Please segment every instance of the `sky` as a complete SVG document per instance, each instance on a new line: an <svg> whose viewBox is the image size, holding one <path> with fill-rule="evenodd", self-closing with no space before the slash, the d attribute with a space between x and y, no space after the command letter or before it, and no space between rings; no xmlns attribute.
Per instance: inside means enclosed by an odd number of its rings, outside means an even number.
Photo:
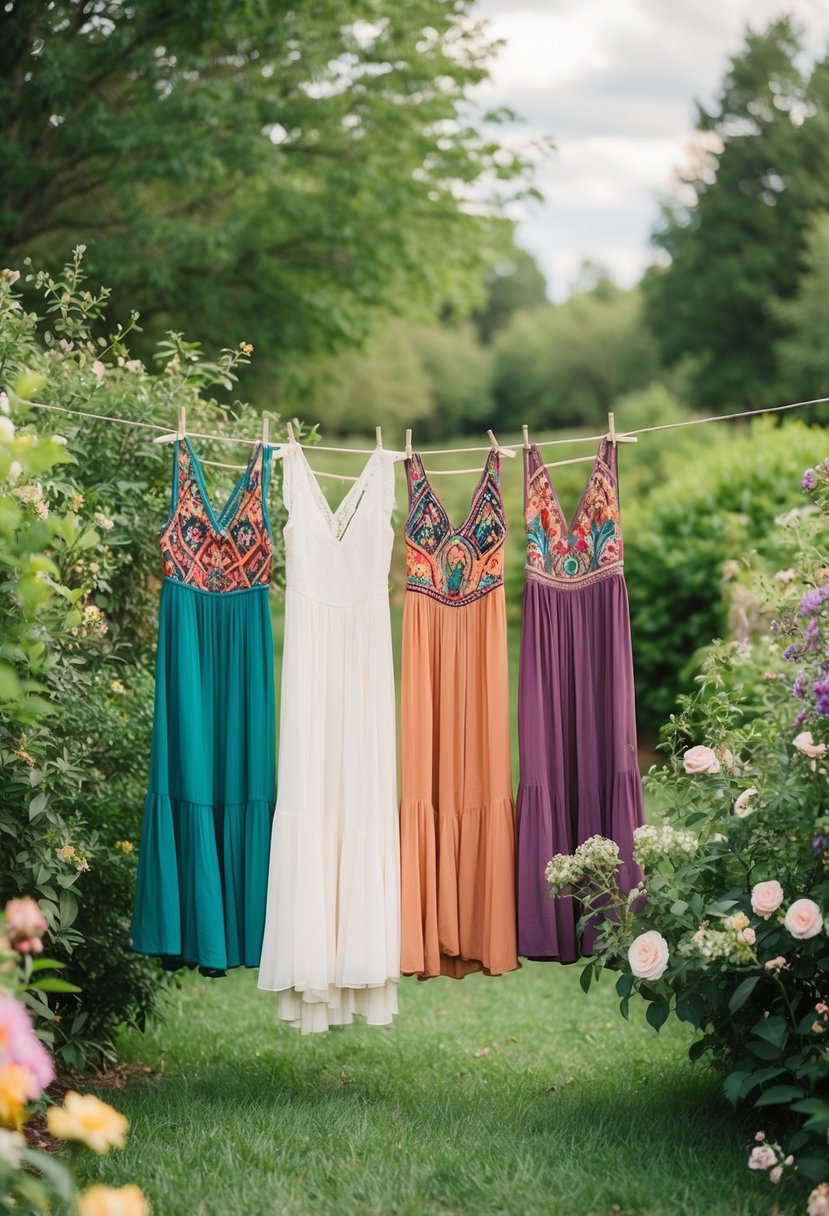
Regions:
<svg viewBox="0 0 829 1216"><path fill-rule="evenodd" d="M829 2L823 0L609 0L480 0L476 10L490 21L491 33L505 42L493 66L492 81L478 92L485 106L506 105L519 112L524 121L507 129L506 143L544 134L555 138L556 152L540 163L537 181L546 201L518 207L517 242L533 254L547 278L550 297L564 299L584 259L600 262L622 286L632 285L654 258L649 236L658 217L660 200L676 192L677 173L687 161L696 115L695 100L711 105L730 59L742 47L747 26L762 31L773 19L789 12L804 28L809 52L821 56L829 42Z"/></svg>

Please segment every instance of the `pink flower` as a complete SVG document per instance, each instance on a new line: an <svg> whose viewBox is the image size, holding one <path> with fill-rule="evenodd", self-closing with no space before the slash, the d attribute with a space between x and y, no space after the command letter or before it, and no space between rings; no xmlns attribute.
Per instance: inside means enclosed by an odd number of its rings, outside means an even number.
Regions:
<svg viewBox="0 0 829 1216"><path fill-rule="evenodd" d="M755 1133L755 1140L759 1143L764 1142L766 1137L764 1131L759 1131Z"/></svg>
<svg viewBox="0 0 829 1216"><path fill-rule="evenodd" d="M777 880L772 880L756 884L752 889L751 902L753 912L758 916L768 918L782 903L784 896L783 888Z"/></svg>
<svg viewBox="0 0 829 1216"><path fill-rule="evenodd" d="M787 911L783 922L785 927L794 937L803 940L813 937L820 933L823 927L823 918L819 907L812 899L802 898L793 902Z"/></svg>
<svg viewBox="0 0 829 1216"><path fill-rule="evenodd" d="M777 970L781 970L789 966L784 956L778 956L767 961L764 965L765 970L770 971Z"/></svg>
<svg viewBox="0 0 829 1216"><path fill-rule="evenodd" d="M769 1180L774 1184L779 1183L783 1173L783 1166L779 1164L772 1168L769 1173Z"/></svg>
<svg viewBox="0 0 829 1216"><path fill-rule="evenodd" d="M750 927L745 927L739 934L740 939L748 944L753 946L756 941L756 934L754 929Z"/></svg>
<svg viewBox="0 0 829 1216"><path fill-rule="evenodd" d="M811 1192L808 1199L807 1212L808 1216L829 1216L829 1184L823 1182Z"/></svg>
<svg viewBox="0 0 829 1216"><path fill-rule="evenodd" d="M829 1006L825 1002L821 1001L816 1004L815 1009L816 1012L822 1015L826 1014L829 1010Z"/></svg>
<svg viewBox="0 0 829 1216"><path fill-rule="evenodd" d="M686 773L693 775L704 773L720 773L720 762L712 748L702 745L698 745L686 751L683 758L683 765Z"/></svg>
<svg viewBox="0 0 829 1216"><path fill-rule="evenodd" d="M763 1170L768 1169L777 1163L777 1158L773 1149L768 1145L764 1143L756 1146L751 1152L748 1163L748 1168L754 1170Z"/></svg>
<svg viewBox="0 0 829 1216"><path fill-rule="evenodd" d="M55 1078L52 1060L48 1052L36 1036L27 1010L21 1003L8 995L0 993L0 1065L11 1064L23 1067L31 1074L38 1086L37 1096Z"/></svg>
<svg viewBox="0 0 829 1216"><path fill-rule="evenodd" d="M816 1021L812 1023L811 1029L813 1033L824 1033L826 1028L822 1022L816 1020Z"/></svg>
<svg viewBox="0 0 829 1216"><path fill-rule="evenodd" d="M810 731L804 731L797 735L793 741L793 745L803 754L811 759L816 759L822 757L826 751L826 744L822 742L818 744L814 743L813 737Z"/></svg>
<svg viewBox="0 0 829 1216"><path fill-rule="evenodd" d="M22 953L39 953L43 950L40 939L49 926L37 903L33 898L27 896L17 899L11 899L6 905L5 912L9 928L9 937L11 945Z"/></svg>

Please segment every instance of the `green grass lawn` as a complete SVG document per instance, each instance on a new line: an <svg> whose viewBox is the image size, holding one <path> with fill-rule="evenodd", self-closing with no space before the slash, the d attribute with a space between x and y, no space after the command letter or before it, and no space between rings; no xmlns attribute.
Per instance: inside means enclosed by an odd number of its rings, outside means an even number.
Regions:
<svg viewBox="0 0 829 1216"><path fill-rule="evenodd" d="M237 973L216 982L189 976L173 996L166 1020L123 1040L123 1058L152 1067L120 1091L100 1090L132 1123L126 1149L88 1163L88 1176L118 1185L134 1179L147 1191L156 1216L305 1216L425 1216L430 1213L533 1214L548 1216L742 1216L801 1211L803 1206L774 1208L771 1188L746 1169L746 1145L758 1122L741 1122L722 1098L715 1075L686 1061L689 1034L678 1023L655 1035L637 1008L629 1025L620 1018L610 982L583 996L578 969L533 963L498 980L475 975L460 982L405 980L401 986L401 1014L391 1029L356 1025L309 1038L276 1023L274 997L257 991L253 974Z"/></svg>

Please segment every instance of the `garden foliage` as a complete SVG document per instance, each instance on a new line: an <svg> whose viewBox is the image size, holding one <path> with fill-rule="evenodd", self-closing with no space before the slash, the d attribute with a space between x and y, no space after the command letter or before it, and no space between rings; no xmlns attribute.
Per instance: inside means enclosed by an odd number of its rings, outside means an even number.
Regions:
<svg viewBox="0 0 829 1216"><path fill-rule="evenodd" d="M606 967L618 974L616 985L625 1017L634 992L647 1000L647 1021L657 1030L673 1015L700 1030L691 1048L692 1059L708 1054L722 1071L727 1098L762 1111L751 1164L775 1182L798 1174L815 1183L829 1176L829 872L829 565L829 466L822 466L804 476L809 502L781 519L765 546L775 561L746 558L742 573L756 600L753 638L715 644L704 662L694 693L684 697L662 734L669 762L650 771L649 789L661 812L660 822L637 829L634 856L643 869L643 886L623 899L614 886L619 853L614 843L595 836L571 856L555 856L547 870L553 895L580 898L585 918L596 913L602 926L594 957L585 967L584 987ZM782 1145L770 1143L764 1130L768 1119L777 1124Z"/></svg>
<svg viewBox="0 0 829 1216"><path fill-rule="evenodd" d="M86 288L81 248L58 277L30 272L29 287L41 299L42 320L21 305L12 271L0 278L0 494L0 900L25 892L35 895L49 920L52 950L83 995L52 994L36 998L62 1064L80 1068L90 1052L107 1052L119 1024L141 1025L156 1003L162 977L159 964L131 952L129 933L136 846L145 787L153 704L154 629L160 572L156 530L167 514L170 489L170 448L152 445L153 432L29 407L29 400L156 425L173 426L180 403L188 408L188 428L216 432L234 415L233 430L255 436L260 424L239 406L219 407L207 396L214 386L230 392L249 354L239 344L212 362L179 335L171 335L157 348L155 369L132 358L125 340L137 317L110 333L105 314L108 293ZM214 448L226 463L232 448ZM283 563L278 550L275 569L278 581Z"/></svg>

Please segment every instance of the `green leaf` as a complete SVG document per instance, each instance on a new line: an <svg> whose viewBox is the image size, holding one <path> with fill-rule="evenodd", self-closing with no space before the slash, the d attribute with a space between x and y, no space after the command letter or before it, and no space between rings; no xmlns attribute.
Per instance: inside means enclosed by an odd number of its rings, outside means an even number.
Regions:
<svg viewBox="0 0 829 1216"><path fill-rule="evenodd" d="M752 1028L752 1033L759 1037L781 1048L788 1036L788 1027L786 1019L778 1015L772 1017L759 1019Z"/></svg>
<svg viewBox="0 0 829 1216"><path fill-rule="evenodd" d="M28 811L29 821L32 822L46 811L48 796L45 792L41 791L32 798L29 804Z"/></svg>
<svg viewBox="0 0 829 1216"><path fill-rule="evenodd" d="M729 1000L728 1005L729 1010L732 1014L738 1012L745 1004L753 992L761 977L759 976L750 976L739 984L732 994Z"/></svg>
<svg viewBox="0 0 829 1216"><path fill-rule="evenodd" d="M60 892L59 900L60 920L61 929L65 929L72 925L77 917L79 906L77 898L71 890L65 889Z"/></svg>
<svg viewBox="0 0 829 1216"><path fill-rule="evenodd" d="M829 1172L829 1158L825 1155L817 1156L799 1157L797 1161L798 1173L811 1182L819 1183L824 1180Z"/></svg>
<svg viewBox="0 0 829 1216"><path fill-rule="evenodd" d="M670 910L671 914L678 917L683 916L688 909L689 905L685 900L677 899L671 906Z"/></svg>
<svg viewBox="0 0 829 1216"><path fill-rule="evenodd" d="M23 1150L21 1155L24 1161L39 1172L50 1184L53 1191L61 1199L68 1203L73 1197L75 1193L74 1181L71 1173L67 1166L50 1154L27 1148Z"/></svg>
<svg viewBox="0 0 829 1216"><path fill-rule="evenodd" d="M792 1104L791 1109L796 1112L810 1114L824 1114L829 1118L829 1104L826 1100L815 1097L807 1097Z"/></svg>
<svg viewBox="0 0 829 1216"><path fill-rule="evenodd" d="M622 998L630 996L634 986L634 979L631 973L623 973L618 978L615 986L617 994Z"/></svg>
<svg viewBox="0 0 829 1216"><path fill-rule="evenodd" d="M646 1021L658 1032L669 1016L670 1008L668 1001L663 997L649 1005L646 1012Z"/></svg>
<svg viewBox="0 0 829 1216"><path fill-rule="evenodd" d="M773 1060L779 1059L781 1054L781 1048L777 1046L762 1040L755 1039L748 1041L747 1050L760 1059Z"/></svg>
<svg viewBox="0 0 829 1216"><path fill-rule="evenodd" d="M723 1083L723 1089L726 1097L734 1106L743 1095L743 1091L742 1087L745 1081L753 1075L745 1070L730 1073L725 1079Z"/></svg>
<svg viewBox="0 0 829 1216"><path fill-rule="evenodd" d="M78 993L82 991L78 986L57 977L45 977L29 986L34 990L44 992Z"/></svg>
<svg viewBox="0 0 829 1216"><path fill-rule="evenodd" d="M787 1104L803 1097L803 1089L792 1085L775 1085L764 1091L756 1100L754 1106L758 1107Z"/></svg>
<svg viewBox="0 0 829 1216"><path fill-rule="evenodd" d="M587 963L582 969L579 979L580 986L585 993L587 993L593 979L593 968L592 963Z"/></svg>

